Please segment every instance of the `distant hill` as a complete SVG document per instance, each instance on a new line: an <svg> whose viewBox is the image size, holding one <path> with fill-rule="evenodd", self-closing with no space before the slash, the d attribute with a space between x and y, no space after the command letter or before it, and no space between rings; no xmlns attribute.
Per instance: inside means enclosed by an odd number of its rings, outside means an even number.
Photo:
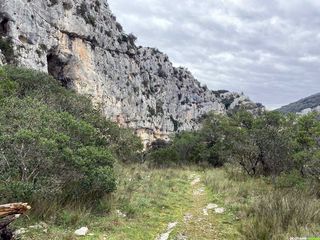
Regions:
<svg viewBox="0 0 320 240"><path fill-rule="evenodd" d="M307 113L311 111L320 111L320 93L318 93L302 99L296 102L289 104L278 109L278 111L286 113Z"/></svg>

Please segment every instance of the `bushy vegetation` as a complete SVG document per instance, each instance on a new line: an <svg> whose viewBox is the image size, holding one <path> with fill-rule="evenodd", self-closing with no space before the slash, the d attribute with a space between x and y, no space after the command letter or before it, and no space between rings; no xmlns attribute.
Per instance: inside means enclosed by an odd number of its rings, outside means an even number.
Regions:
<svg viewBox="0 0 320 240"><path fill-rule="evenodd" d="M226 163L230 163L236 166L240 166L249 176L269 176L273 178L292 171L299 171L302 176L314 177L315 181L319 173L320 144L319 140L320 132L320 125L319 116L315 113L304 116L284 115L278 112L265 112L259 116L255 116L247 111L238 111L237 113L226 116L209 114L204 121L202 129L194 132L183 132L175 136L172 142L165 144L154 144L146 158L158 164L168 164L172 162L176 164L186 163L207 164L217 167L221 167Z"/></svg>
<svg viewBox="0 0 320 240"><path fill-rule="evenodd" d="M116 179L113 169L114 164L117 160L130 161L142 147L140 139L134 135L132 131L118 128L118 126L102 117L99 111L93 108L89 99L61 87L57 81L47 74L25 69L7 66L0 68L0 188L1 202L20 201L52 203L58 201L60 205L89 202L92 206L106 195L116 189Z"/></svg>
<svg viewBox="0 0 320 240"><path fill-rule="evenodd" d="M7 38L0 37L0 49L2 54L4 55L5 59L8 63L13 63L15 59L13 47L10 39L5 39Z"/></svg>
<svg viewBox="0 0 320 240"><path fill-rule="evenodd" d="M145 158L150 162L163 166L190 164L199 164L207 167L225 167L220 173L212 170L212 175L208 175L206 184L215 193L221 194L225 202L236 215L240 222L238 229L244 239L287 239L293 236L316 236L320 234L317 225L320 219L319 209L320 175L320 127L319 114L315 113L303 116L289 115L284 115L278 112L264 112L259 117L245 111L239 111L228 116L209 114L204 121L202 129L195 132L184 132L177 135L168 143L158 141L151 149Z"/></svg>

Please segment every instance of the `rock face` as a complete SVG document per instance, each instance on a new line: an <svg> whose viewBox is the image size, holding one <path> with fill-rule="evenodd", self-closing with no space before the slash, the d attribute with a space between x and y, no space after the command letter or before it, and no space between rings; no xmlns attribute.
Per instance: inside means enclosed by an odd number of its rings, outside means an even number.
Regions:
<svg viewBox="0 0 320 240"><path fill-rule="evenodd" d="M318 93L298 101L285 106L281 107L278 111L286 113L295 113L304 115L314 111L319 112L320 112L320 93Z"/></svg>
<svg viewBox="0 0 320 240"><path fill-rule="evenodd" d="M196 129L199 125L199 120L209 111L224 113L229 109L233 109L243 106L254 111L258 110L262 106L252 103L245 95L223 91L211 91L197 81L187 69L174 67L166 55L156 49L136 46L134 35L125 33L110 10L106 0L0 0L0 29L1 41L9 44L14 51L14 56L6 49L1 48L0 64L11 63L47 72L52 75L67 87L75 89L79 93L92 97L93 102L97 104L102 108L105 115L123 126L133 128L146 142L159 138L165 138L171 133L179 131Z"/></svg>

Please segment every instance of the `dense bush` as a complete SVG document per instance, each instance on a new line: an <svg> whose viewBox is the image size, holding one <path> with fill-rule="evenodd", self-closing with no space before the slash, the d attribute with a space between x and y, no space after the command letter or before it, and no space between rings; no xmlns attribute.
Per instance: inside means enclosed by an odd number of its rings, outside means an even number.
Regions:
<svg viewBox="0 0 320 240"><path fill-rule="evenodd" d="M2 54L3 54L5 58L8 63L13 63L15 59L14 52L11 41L12 40L0 37L0 49Z"/></svg>
<svg viewBox="0 0 320 240"><path fill-rule="evenodd" d="M176 135L168 146L160 149L152 150L147 156L151 156L151 160L155 162L162 162L166 164L172 160L176 163L208 163L216 167L222 166L227 162L241 167L249 176L270 176L275 182L275 177L295 171L299 171L302 176L306 176L313 177L315 181L319 181L320 167L320 123L318 115L314 113L306 116L285 115L278 112L265 112L258 116L256 116L246 111L241 111L225 116L213 114L208 114L203 123L202 129L196 132L185 132ZM173 156L166 159L162 159L167 156Z"/></svg>
<svg viewBox="0 0 320 240"><path fill-rule="evenodd" d="M319 181L320 167L320 123L318 114L312 112L311 114L303 116L299 118L296 125L295 124L294 134L295 152L294 157L295 163L303 175L307 175L314 176Z"/></svg>
<svg viewBox="0 0 320 240"><path fill-rule="evenodd" d="M142 147L141 141L129 130L122 129L101 116L99 112L92 107L90 100L60 86L58 82L48 75L35 71L7 66L0 68L0 188L1 202L16 201L50 200L58 198L63 202L93 200L98 200L106 194L116 189L116 182L113 170L113 166L116 159L130 161Z"/></svg>
<svg viewBox="0 0 320 240"><path fill-rule="evenodd" d="M292 141L291 130L291 122L287 123L287 118L282 114L275 112L266 112L260 116L256 117L249 113L240 111L231 117L233 122L231 128L232 134L227 134L226 138L229 142L229 150L228 159L241 165L246 172L250 175L255 175L276 176L285 171L292 169L291 158Z"/></svg>

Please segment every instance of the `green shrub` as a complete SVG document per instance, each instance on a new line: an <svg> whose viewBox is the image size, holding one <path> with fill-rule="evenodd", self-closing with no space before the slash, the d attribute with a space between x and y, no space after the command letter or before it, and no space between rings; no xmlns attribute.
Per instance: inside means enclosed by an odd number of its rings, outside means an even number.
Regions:
<svg viewBox="0 0 320 240"><path fill-rule="evenodd" d="M206 162L207 159L204 156L205 153L203 151L205 150L203 145L200 141L199 135L193 132L184 132L175 135L172 141L168 143L159 141L153 144L146 157L147 161L150 161L156 164L156 165L167 166L171 164L195 164L203 162Z"/></svg>
<svg viewBox="0 0 320 240"><path fill-rule="evenodd" d="M60 86L58 82L50 76L41 72L8 66L0 67L0 188L1 202L18 201L29 201L41 206L45 202L66 205L73 203L82 204L89 202L93 207L98 206L99 202L107 194L116 189L116 181L113 169L114 162L118 159L125 161L133 160L142 148L142 144L139 138L135 136L131 130L120 129L117 125L105 119L100 112L92 107L90 100ZM37 213L46 215L53 212L50 207L43 206Z"/></svg>
<svg viewBox="0 0 320 240"><path fill-rule="evenodd" d="M14 201L18 199L22 199L27 202L33 201L32 200L32 195L36 189L34 188L33 184L29 182L15 181L8 181L3 184L0 185L0 189L2 201L5 202L9 202Z"/></svg>
<svg viewBox="0 0 320 240"><path fill-rule="evenodd" d="M95 146L95 139L97 135L97 130L91 125L86 122L76 119L68 113L62 112L57 112L38 101L28 98L21 99L11 98L2 102L0 113L0 122L3 127L0 144L1 152L2 157L10 161L0 169L1 174L1 178L7 178L24 183L32 183L35 191L39 188L47 188L47 185L51 182L56 184L54 192L50 195L55 195L72 185L72 194L74 198L89 194L98 197L115 189L115 180L112 173L112 168L114 160L110 150L104 147ZM48 188L52 191L52 187Z"/></svg>
<svg viewBox="0 0 320 240"><path fill-rule="evenodd" d="M0 49L2 54L4 55L7 62L8 63L14 63L15 57L14 52L11 41L7 39L3 38L0 37Z"/></svg>
<svg viewBox="0 0 320 240"><path fill-rule="evenodd" d="M277 179L275 188L286 189L297 188L302 190L305 189L307 183L306 179L297 171L295 170L289 173L284 173L280 175Z"/></svg>
<svg viewBox="0 0 320 240"><path fill-rule="evenodd" d="M178 164L178 160L179 158L177 153L173 147L167 147L165 148L161 148L153 151L148 154L147 159L149 161L154 164L158 166L163 166L161 167L169 166L173 164Z"/></svg>

